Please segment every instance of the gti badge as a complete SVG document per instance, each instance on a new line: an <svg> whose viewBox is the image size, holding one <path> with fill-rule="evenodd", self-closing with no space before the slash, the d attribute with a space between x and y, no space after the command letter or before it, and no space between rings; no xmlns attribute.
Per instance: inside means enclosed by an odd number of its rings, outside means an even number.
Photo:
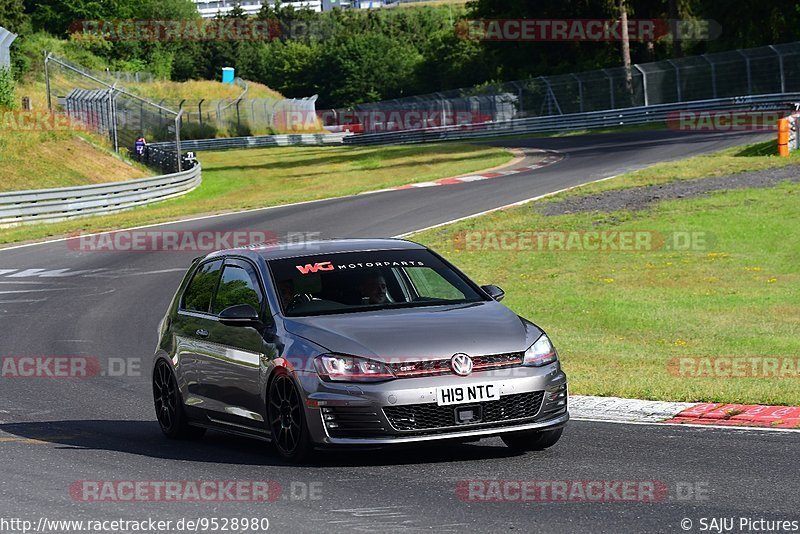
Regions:
<svg viewBox="0 0 800 534"><path fill-rule="evenodd" d="M473 362L471 358L467 355L462 353L456 353L451 359L451 367L454 373L461 376L467 376L472 372L473 368Z"/></svg>

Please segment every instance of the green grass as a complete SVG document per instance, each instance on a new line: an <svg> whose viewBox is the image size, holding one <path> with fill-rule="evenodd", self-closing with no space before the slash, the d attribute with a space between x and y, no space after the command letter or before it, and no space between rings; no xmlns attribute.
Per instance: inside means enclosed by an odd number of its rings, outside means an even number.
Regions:
<svg viewBox="0 0 800 534"><path fill-rule="evenodd" d="M766 141L766 142L731 148L714 153L676 161L661 163L608 180L592 183L564 194L569 195L582 195L599 193L605 191L662 184L674 181L721 176L751 171L756 171L800 164L800 152L794 151L789 158L778 157L776 141Z"/></svg>
<svg viewBox="0 0 800 534"><path fill-rule="evenodd" d="M0 192L71 186L136 179L152 175L152 171L138 165L127 163L114 155L94 137L87 134L77 135L71 132L61 131L20 131L0 130Z"/></svg>
<svg viewBox="0 0 800 534"><path fill-rule="evenodd" d="M153 100L165 99L176 102L182 99L186 99L195 102L203 99L207 100L222 99L237 99L243 91L241 86L206 80L192 80L185 82L176 82L160 80L152 83L126 83L124 87ZM255 82L248 82L248 93L247 98L267 98L284 99L282 95L266 86Z"/></svg>
<svg viewBox="0 0 800 534"><path fill-rule="evenodd" d="M677 376L669 363L678 357L800 357L800 210L800 184L785 183L773 188L720 192L700 198L664 202L645 212L586 213L549 217L539 214L534 203L428 231L411 237L443 253L481 284L496 283L507 291L505 303L520 314L540 324L555 341L570 379L571 393L665 400L800 405L800 369L794 378L693 378ZM709 244L694 251L654 250L636 252L536 251L478 251L464 249L463 231L534 231L593 230L655 232L705 232ZM682 178L701 177L709 173L709 155L669 165L682 170ZM635 183L666 178L663 165L636 173ZM744 159L754 168L762 168L764 155ZM632 181L629 175L605 183ZM570 194L594 189L591 185ZM721 155L720 162L736 155Z"/></svg>
<svg viewBox="0 0 800 534"><path fill-rule="evenodd" d="M0 243L11 243L64 235L74 232L94 232L162 222L202 214L219 213L334 197L412 183L421 182L469 173L503 164L513 159L513 154L500 148L462 144L380 147L297 147L254 149L201 153L200 158L203 165L203 185L185 196L110 216L94 217L47 225L41 224L0 230Z"/></svg>

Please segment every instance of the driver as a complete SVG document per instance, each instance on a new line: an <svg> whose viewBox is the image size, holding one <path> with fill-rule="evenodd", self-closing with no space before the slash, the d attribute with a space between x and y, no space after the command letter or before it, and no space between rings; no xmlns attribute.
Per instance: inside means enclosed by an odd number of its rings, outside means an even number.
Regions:
<svg viewBox="0 0 800 534"><path fill-rule="evenodd" d="M278 283L278 291L282 302L285 308L289 308L293 301L296 295L293 282L291 279L287 279Z"/></svg>
<svg viewBox="0 0 800 534"><path fill-rule="evenodd" d="M383 304L390 301L387 293L387 284L382 274L378 271L370 271L362 280L358 287L363 304Z"/></svg>

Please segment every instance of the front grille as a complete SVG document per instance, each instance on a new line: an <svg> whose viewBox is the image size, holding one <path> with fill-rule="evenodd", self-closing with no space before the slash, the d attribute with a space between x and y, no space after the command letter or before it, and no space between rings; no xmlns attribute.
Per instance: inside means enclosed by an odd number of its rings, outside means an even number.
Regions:
<svg viewBox="0 0 800 534"><path fill-rule="evenodd" d="M442 406L433 403L384 407L384 412L392 426L396 429L402 431L413 431L443 429L450 427L473 427L488 423L500 423L535 418L539 412L542 404L544 393L540 391L520 394L506 395L497 400L471 404ZM475 406L479 404L482 408L482 418L480 422L460 425L456 423L456 408L463 406Z"/></svg>
<svg viewBox="0 0 800 534"><path fill-rule="evenodd" d="M448 375L453 374L450 364L450 358L436 360L394 363L387 364L397 378L410 378L428 376ZM502 369L519 365L523 362L524 354L523 352L478 356L473 357L473 372L485 370L489 370Z"/></svg>
<svg viewBox="0 0 800 534"><path fill-rule="evenodd" d="M323 420L330 436L343 438L350 437L359 437L382 434L387 430L376 407L323 407L321 411Z"/></svg>

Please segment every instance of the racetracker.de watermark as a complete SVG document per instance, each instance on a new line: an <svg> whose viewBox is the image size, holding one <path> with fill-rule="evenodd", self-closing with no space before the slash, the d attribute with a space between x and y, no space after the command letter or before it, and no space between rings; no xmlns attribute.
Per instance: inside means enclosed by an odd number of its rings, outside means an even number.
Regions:
<svg viewBox="0 0 800 534"><path fill-rule="evenodd" d="M315 124L317 118L325 125L336 125L347 127L357 133L363 131L399 131L448 126L462 126L485 123L492 120L493 116L473 111L411 110L403 109L382 109L378 110L328 110L317 112L289 111L277 113L274 120L277 126L288 130L308 128Z"/></svg>
<svg viewBox="0 0 800 534"><path fill-rule="evenodd" d="M777 131L778 120L787 116L790 111L774 110L759 111L747 110L710 110L690 111L686 110L668 113L666 123L669 129L681 131L720 131L724 132L739 131Z"/></svg>
<svg viewBox="0 0 800 534"><path fill-rule="evenodd" d="M40 132L79 131L88 131L99 122L95 114L85 113L76 113L70 115L43 110L41 111L0 111L0 129L7 131L36 131Z"/></svg>
<svg viewBox="0 0 800 534"><path fill-rule="evenodd" d="M292 481L284 485L275 480L78 480L69 485L69 493L73 500L83 502L272 502L280 500L303 501L317 501L323 499L323 482Z"/></svg>
<svg viewBox="0 0 800 534"><path fill-rule="evenodd" d="M482 231L457 231L452 238L455 249L464 251L533 252L630 252L681 251L698 252L710 250L716 242L715 235L704 231L683 231L663 232L647 230L540 230L532 231L500 230Z"/></svg>
<svg viewBox="0 0 800 534"><path fill-rule="evenodd" d="M321 237L321 232L289 232L283 235L271 231L249 230L199 231L135 229L95 234L72 234L66 242L70 250L81 252L183 252L206 253L225 249L273 247L283 244L302 246L310 250L316 249L315 244Z"/></svg>
<svg viewBox="0 0 800 534"><path fill-rule="evenodd" d="M800 378L800 357L756 356L747 356L743 357L733 356L699 356L697 357L678 357L670 359L667 365L667 369L670 374L683 378Z"/></svg>
<svg viewBox="0 0 800 534"><path fill-rule="evenodd" d="M97 377L141 377L142 360L138 357L126 358L119 358L113 357L102 360L93 356L15 356L5 357L0 360L0 378L19 379L89 379Z"/></svg>
<svg viewBox="0 0 800 534"><path fill-rule="evenodd" d="M713 20L628 19L625 25L621 20L603 19L474 19L458 21L456 27L457 36L463 39L486 41L509 41L513 42L528 41L593 41L597 42L622 41L627 33L629 41L648 42L668 37L680 41L705 41L715 39L721 35L721 26Z"/></svg>
<svg viewBox="0 0 800 534"><path fill-rule="evenodd" d="M555 503L648 503L674 501L700 501L709 500L709 482L679 482L672 484L657 480L513 480L493 479L491 480L462 480L457 483L455 493L460 500L468 502L497 502L520 503L524 502Z"/></svg>
<svg viewBox="0 0 800 534"><path fill-rule="evenodd" d="M217 18L213 19L169 20L139 19L89 20L74 21L69 28L69 32L101 37L108 41L133 42L234 41L270 41L280 38L283 32L280 23L276 20Z"/></svg>

